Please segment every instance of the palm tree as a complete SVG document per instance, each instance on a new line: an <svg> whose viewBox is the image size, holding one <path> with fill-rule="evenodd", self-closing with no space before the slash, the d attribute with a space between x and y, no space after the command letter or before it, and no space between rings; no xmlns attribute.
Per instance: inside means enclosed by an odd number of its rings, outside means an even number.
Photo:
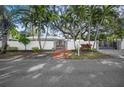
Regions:
<svg viewBox="0 0 124 93"><path fill-rule="evenodd" d="M61 6L57 9L58 10L53 12L58 16L58 19L57 19L53 21L53 25L60 31L64 34L66 35L64 36L68 35L72 38L74 42L74 46L75 50L77 50L76 41L81 31L83 33L84 31L83 30L85 27L86 26L82 20L80 20L80 17L78 15L79 12L77 12L78 10L76 9L79 9L79 6ZM56 6L55 10L57 8Z"/></svg>
<svg viewBox="0 0 124 93"><path fill-rule="evenodd" d="M2 54L6 53L7 47L7 38L8 32L10 25L10 21L7 8L5 7L7 6L0 6L0 10L1 22L1 26L2 30L1 28L2 38L2 43L1 54Z"/></svg>
<svg viewBox="0 0 124 93"><path fill-rule="evenodd" d="M22 23L24 24L27 29L28 25L30 28L30 25L33 30L34 27L35 29L36 27L35 32L32 30L34 32L31 33L34 33L32 34L36 33L38 37L39 45L40 49L42 49L43 48L41 44L41 36L42 32L47 32L46 26L48 29L48 25L52 19L52 14L49 10L49 6L45 6L41 5L43 6L30 6L26 9L21 9L19 10L19 14L23 14L22 18L20 19L22 19Z"/></svg>
<svg viewBox="0 0 124 93"><path fill-rule="evenodd" d="M42 47L41 45L41 32L46 32L46 37L47 39L49 25L50 25L51 20L54 20L54 17L52 16L54 16L52 12L50 11L50 7L48 6L34 6L32 7L34 10L34 14L35 12L34 16L35 14L37 18L36 19L37 24L36 22L37 25L35 25L39 28L37 29L38 33L38 38L40 47L41 48L39 49L44 48L45 44L45 42ZM45 41L46 43L46 38Z"/></svg>
<svg viewBox="0 0 124 93"><path fill-rule="evenodd" d="M98 36L99 38L100 30L101 26L103 25L103 26L107 24L108 24L109 26L110 22L115 23L111 21L115 21L114 20L117 16L116 7L114 6L109 5L105 5L103 6L98 6L96 13L97 14L93 16L95 16L94 20L95 18L94 22L95 20L96 30L96 34L95 38L94 42L95 40L93 47L97 41Z"/></svg>

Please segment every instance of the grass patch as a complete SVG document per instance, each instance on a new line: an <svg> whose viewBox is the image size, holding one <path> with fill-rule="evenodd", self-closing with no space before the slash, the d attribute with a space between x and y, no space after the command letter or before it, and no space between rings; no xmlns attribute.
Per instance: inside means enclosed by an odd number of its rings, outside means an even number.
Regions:
<svg viewBox="0 0 124 93"><path fill-rule="evenodd" d="M104 58L108 57L109 55L104 54L99 52L83 52L85 53L81 53L80 56L76 55L74 54L76 53L72 53L72 56L71 54L70 58L75 59L83 59L84 58L91 59Z"/></svg>

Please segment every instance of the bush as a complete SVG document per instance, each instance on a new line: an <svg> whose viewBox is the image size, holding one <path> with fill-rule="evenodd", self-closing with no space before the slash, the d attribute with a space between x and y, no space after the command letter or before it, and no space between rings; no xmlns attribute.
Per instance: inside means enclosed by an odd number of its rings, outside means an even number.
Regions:
<svg viewBox="0 0 124 93"><path fill-rule="evenodd" d="M91 51L96 52L98 51L94 48L92 48Z"/></svg>
<svg viewBox="0 0 124 93"><path fill-rule="evenodd" d="M41 50L37 47L32 47L32 51L35 52L39 52Z"/></svg>
<svg viewBox="0 0 124 93"><path fill-rule="evenodd" d="M7 47L7 50L10 51L17 51L18 49L18 47Z"/></svg>

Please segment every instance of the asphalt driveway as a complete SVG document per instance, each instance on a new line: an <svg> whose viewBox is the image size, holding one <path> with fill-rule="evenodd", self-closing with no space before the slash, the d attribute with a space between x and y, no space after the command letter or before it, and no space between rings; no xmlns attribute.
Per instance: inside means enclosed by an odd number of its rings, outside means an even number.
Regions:
<svg viewBox="0 0 124 93"><path fill-rule="evenodd" d="M80 60L62 59L55 59L49 56L44 56L46 57L39 55L33 57L25 59L15 60L3 62L1 60L0 65L0 86L3 87L124 87L124 59L120 58L116 58L100 59L84 59Z"/></svg>

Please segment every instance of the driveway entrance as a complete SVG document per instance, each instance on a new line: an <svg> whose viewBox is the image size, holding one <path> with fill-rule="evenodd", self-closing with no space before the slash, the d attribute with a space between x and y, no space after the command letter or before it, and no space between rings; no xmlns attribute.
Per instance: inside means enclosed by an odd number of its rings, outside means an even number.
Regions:
<svg viewBox="0 0 124 93"><path fill-rule="evenodd" d="M114 56L119 57L122 55L124 55L124 50L120 50L108 49L100 49L99 52L100 52Z"/></svg>
<svg viewBox="0 0 124 93"><path fill-rule="evenodd" d="M63 40L57 40L56 43L56 47L57 51L59 49L64 49L65 47L65 43L67 43Z"/></svg>
<svg viewBox="0 0 124 93"><path fill-rule="evenodd" d="M118 45L117 46L117 42L113 41L114 42L104 41L99 41L99 48L102 49L117 49Z"/></svg>

